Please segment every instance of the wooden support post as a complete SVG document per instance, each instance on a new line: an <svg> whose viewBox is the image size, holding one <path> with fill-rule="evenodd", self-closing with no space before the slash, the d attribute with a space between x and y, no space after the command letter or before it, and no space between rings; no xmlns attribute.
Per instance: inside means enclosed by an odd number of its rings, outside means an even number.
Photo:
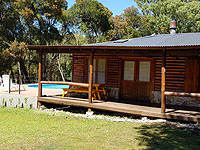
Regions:
<svg viewBox="0 0 200 150"><path fill-rule="evenodd" d="M93 85L92 87L93 83L93 52L91 52L90 57L90 67L89 71L90 69L89 76L89 94L88 92L89 99L89 103L92 103L92 91Z"/></svg>
<svg viewBox="0 0 200 150"><path fill-rule="evenodd" d="M38 97L42 97L42 86L41 82L42 78L42 53L40 49L39 54L39 61L38 74Z"/></svg>
<svg viewBox="0 0 200 150"><path fill-rule="evenodd" d="M42 104L40 103L42 102L37 102L37 107L39 110Z"/></svg>
<svg viewBox="0 0 200 150"><path fill-rule="evenodd" d="M161 71L162 75L160 76L162 76L161 85L161 113L165 113L166 106L165 93L165 88L166 80L165 82L166 78L166 52L164 49L162 57L162 66Z"/></svg>

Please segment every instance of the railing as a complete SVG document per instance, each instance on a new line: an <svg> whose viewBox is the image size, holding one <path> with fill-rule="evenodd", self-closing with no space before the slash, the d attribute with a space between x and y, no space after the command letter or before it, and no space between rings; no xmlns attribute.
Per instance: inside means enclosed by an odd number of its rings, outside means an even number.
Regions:
<svg viewBox="0 0 200 150"><path fill-rule="evenodd" d="M178 92L171 92L165 91L164 94L166 96L176 96L185 97L189 97L200 98L200 93L192 93Z"/></svg>

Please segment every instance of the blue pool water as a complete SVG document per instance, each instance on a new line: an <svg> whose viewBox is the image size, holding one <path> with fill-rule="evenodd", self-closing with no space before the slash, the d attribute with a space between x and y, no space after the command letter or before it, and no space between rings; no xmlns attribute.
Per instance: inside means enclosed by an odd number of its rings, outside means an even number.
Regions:
<svg viewBox="0 0 200 150"><path fill-rule="evenodd" d="M67 88L70 86L66 85L62 85L52 84L44 84L43 83L42 88L54 89L58 89ZM34 87L38 88L38 85L36 84L32 85L28 85L28 87Z"/></svg>

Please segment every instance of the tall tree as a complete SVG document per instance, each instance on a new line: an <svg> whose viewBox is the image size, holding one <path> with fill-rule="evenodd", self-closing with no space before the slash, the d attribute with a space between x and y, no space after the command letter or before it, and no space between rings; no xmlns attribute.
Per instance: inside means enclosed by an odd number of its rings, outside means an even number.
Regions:
<svg viewBox="0 0 200 150"><path fill-rule="evenodd" d="M9 48L10 41L14 41L16 39L19 41L23 41L24 29L23 25L22 25L20 16L16 10L15 8L14 1L15 0L7 0L5 1L1 0L0 3L0 63L1 65L0 70L0 74L7 73L11 72L13 75L13 61L10 59L6 59L2 54L3 50L7 48Z"/></svg>
<svg viewBox="0 0 200 150"><path fill-rule="evenodd" d="M15 41L13 42L9 44L8 43L9 47L10 48L6 48L3 52L4 53L2 53L4 57L7 61L12 62L12 64L10 65L17 64L18 68L19 73L20 72L22 71L23 78L24 82L25 80L29 80L27 70L25 66L24 60L26 56L28 48L27 47L25 43L23 42L19 43ZM11 73L12 75L12 70Z"/></svg>
<svg viewBox="0 0 200 150"><path fill-rule="evenodd" d="M18 13L15 8L14 1L15 0L8 0L6 1L0 1L0 48L7 48L8 46L7 42L8 43L11 41L15 41L13 40L17 39L21 41L23 40L23 37L24 29L20 19L20 15Z"/></svg>
<svg viewBox="0 0 200 150"><path fill-rule="evenodd" d="M67 8L67 4L66 0L54 0L56 1L48 0L17 0L15 1L16 11L19 13L26 28L26 35L27 43L33 43L33 41L36 41L36 44L46 44L51 42L55 40L59 41L63 40L59 32L58 26Z"/></svg>
<svg viewBox="0 0 200 150"><path fill-rule="evenodd" d="M4 1L0 1L0 52L2 51L4 56L0 53L0 57L4 58L8 61L3 61L6 66L3 71L2 65L1 67L2 73L10 73L10 70L13 75L17 73L15 61L20 63L20 67L22 74L28 78L28 70L32 70L31 63L36 63L36 53L28 51L26 51L26 57L21 57L18 60L17 57L13 57L17 52L21 53L21 47L24 43L29 44L45 44L50 43L53 41L61 41L62 37L59 26L67 8L67 4L66 0L54 0L56 1L48 0L8 0ZM4 57L6 53L10 57ZM37 68L33 66L34 70Z"/></svg>
<svg viewBox="0 0 200 150"><path fill-rule="evenodd" d="M126 8L122 14L120 15L116 15L116 16L112 18L113 24L113 25L112 29L108 32L107 36L109 40L126 39L131 38L138 37L140 34L138 29L141 18L140 14L139 13L138 9L132 6L127 8Z"/></svg>
<svg viewBox="0 0 200 150"><path fill-rule="evenodd" d="M24 41L28 44L35 44L44 45L53 43L55 41L61 42L63 37L60 32L60 28L59 27L63 18L64 15L67 8L67 1L65 0L54 0L56 1L48 0L16 0L14 4L15 4L16 10L19 14L21 18L21 20L25 28ZM46 62L50 64L51 64L51 59L50 57L46 57ZM32 61L27 61L29 67L31 62Z"/></svg>
<svg viewBox="0 0 200 150"><path fill-rule="evenodd" d="M138 5L141 9L144 16L152 27L151 30L156 33L169 33L169 22L174 19L176 19L177 23L177 30L179 33L184 32L199 32L200 30L200 4L199 0L136 0L136 1Z"/></svg>
<svg viewBox="0 0 200 150"><path fill-rule="evenodd" d="M75 4L67 11L66 17L67 19L66 20L70 22L70 25L73 33L77 34L82 33L88 38L89 42L89 43L94 42L95 42L98 37L105 34L110 28L110 17L112 16L112 12L107 8L105 7L100 3L96 0L77 0Z"/></svg>

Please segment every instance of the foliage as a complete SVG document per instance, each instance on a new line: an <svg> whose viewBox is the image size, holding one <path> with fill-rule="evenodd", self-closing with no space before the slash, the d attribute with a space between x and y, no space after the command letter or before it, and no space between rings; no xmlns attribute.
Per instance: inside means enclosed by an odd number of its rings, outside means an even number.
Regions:
<svg viewBox="0 0 200 150"><path fill-rule="evenodd" d="M14 3L14 0L9 0L3 1L1 0L0 3L0 51L2 47L3 48L7 48L9 46L6 44L11 42L9 41L15 41L13 40L17 39L20 41L24 40L23 39L24 28L21 22L19 13L16 11Z"/></svg>
<svg viewBox="0 0 200 150"><path fill-rule="evenodd" d="M200 2L196 0L150 0L152 1L146 0L136 0L136 1L138 5L141 9L143 14L147 20L147 22L146 23L151 25L151 30L155 32L156 33L169 33L169 23L171 20L176 19L177 23L177 32L181 33L186 32L199 32L200 30ZM145 27L146 26L143 26L143 31Z"/></svg>
<svg viewBox="0 0 200 150"><path fill-rule="evenodd" d="M28 49L26 44L23 42L19 43L15 41L14 42L7 44L9 45L9 49L8 47L7 49L3 51L3 56L4 54L5 58L9 59L9 58L13 60L11 61L15 61L16 64L16 61L20 61L20 59L24 59L26 57L26 53Z"/></svg>
<svg viewBox="0 0 200 150"><path fill-rule="evenodd" d="M11 69L13 64L11 60L5 60L5 58L2 54L3 49L9 48L9 43L13 42L16 39L20 40L18 41L23 41L24 28L23 27L20 20L20 16L19 15L15 9L14 0L4 1L1 0L0 3L0 63L1 65L0 74L7 73L8 73L8 70Z"/></svg>
<svg viewBox="0 0 200 150"><path fill-rule="evenodd" d="M28 75L28 73L25 66L25 60L27 52L28 49L26 44L23 42L19 43L15 41L11 43L8 43L9 48L6 48L2 53L2 54L6 60L13 63L12 65L15 64L19 63L18 66L18 70L20 70L21 71L23 76L23 80L29 80Z"/></svg>
<svg viewBox="0 0 200 150"><path fill-rule="evenodd" d="M77 1L67 12L66 16L66 20L69 21L73 33L77 34L84 33L87 38L89 43L94 42L100 36L105 34L110 28L110 18L112 14L112 12L111 11L96 0L79 0L81 1Z"/></svg>
<svg viewBox="0 0 200 150"><path fill-rule="evenodd" d="M10 0L8 1L1 1L0 10L1 8L0 15L1 22L0 25L0 49L1 51L0 55L4 62L1 68L1 74L6 73L11 74L12 78L16 79L18 72L18 68L16 64L17 60L19 63L20 61L21 71L24 76L24 80L30 81L27 77L30 76L36 76L37 72L37 62L38 58L36 53L32 51L24 51L20 45L21 42L28 44L43 44L45 45L53 41L61 41L63 37L60 33L58 26L62 18L65 13L67 6L67 2L64 0L58 0L54 1L48 0L19 0L13 1L15 0ZM18 57L18 53L24 55L23 57ZM6 55L8 57L2 57Z"/></svg>
<svg viewBox="0 0 200 150"><path fill-rule="evenodd" d="M64 0L58 0L54 1L50 0L17 0L15 3L16 9L17 11L23 19L22 21L27 29L27 35L29 38L29 42L26 43L28 43L32 42L32 40L40 42L37 44L46 44L47 42L51 42L55 40L60 40L60 42L62 38L56 26L58 23L62 18L64 13L67 8L67 2Z"/></svg>
<svg viewBox="0 0 200 150"><path fill-rule="evenodd" d="M113 28L110 32L110 37L108 37L112 40L122 39L126 39L131 38L138 37L140 34L138 29L141 16L140 15L137 8L135 8L132 6L124 10L124 13L118 16L113 17Z"/></svg>

